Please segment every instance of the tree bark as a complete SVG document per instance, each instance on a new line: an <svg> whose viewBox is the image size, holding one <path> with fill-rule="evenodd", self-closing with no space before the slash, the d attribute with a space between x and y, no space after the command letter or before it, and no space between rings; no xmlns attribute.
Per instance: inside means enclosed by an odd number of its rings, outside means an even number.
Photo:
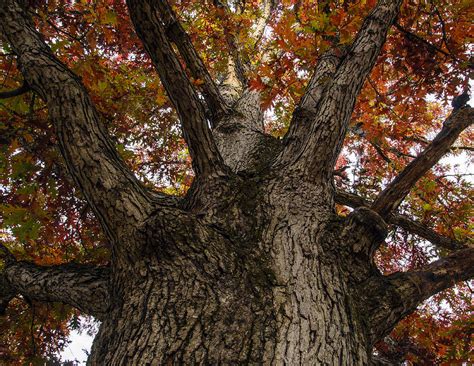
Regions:
<svg viewBox="0 0 474 366"><path fill-rule="evenodd" d="M72 264L44 267L25 262L15 262L7 265L0 277L2 293L1 299L5 304L18 294L27 299L46 302L62 302L71 305L88 314L92 315L100 320L106 318L109 305L109 291L108 287L109 275L109 268Z"/></svg>
<svg viewBox="0 0 474 366"><path fill-rule="evenodd" d="M91 364L146 364L328 364L360 365L368 362L370 346L367 342L355 309L354 300L347 296L350 284L347 270L350 262L331 249L342 245L334 231L342 225L334 214L325 210L326 204L317 187L310 185L296 192L288 192L287 187L294 179L285 180L280 176L266 177L263 190L260 176L252 179L240 179L228 184L235 197L221 196L222 206L210 215L197 219L185 212L178 213L168 212L152 219L140 230L137 239L144 247L140 258L115 273L111 315L102 325L93 348Z"/></svg>

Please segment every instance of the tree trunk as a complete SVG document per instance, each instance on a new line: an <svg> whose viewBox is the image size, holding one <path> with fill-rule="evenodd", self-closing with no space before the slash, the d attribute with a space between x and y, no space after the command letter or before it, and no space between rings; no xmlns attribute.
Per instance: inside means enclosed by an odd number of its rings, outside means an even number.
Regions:
<svg viewBox="0 0 474 366"><path fill-rule="evenodd" d="M289 215L279 208L264 227L252 227L251 218L242 218L244 232L259 231L257 240L235 237L228 233L212 233L212 240L204 229L201 235L184 231L179 235L184 241L167 243L167 251L159 253L146 252L141 259L116 271L113 302L109 317L103 323L93 347L90 364L127 365L162 364L242 364L251 363L274 364L340 364L347 365L368 363L368 347L347 294L346 277L338 262L322 254L322 248L331 246L333 237L324 228L328 223L329 216L311 215ZM206 248L204 253L188 253L181 250L190 239L199 248ZM161 229L152 225L143 233L150 233L146 240L153 240L153 233ZM278 199L289 201L291 197L285 196ZM232 251L223 249L232 246Z"/></svg>
<svg viewBox="0 0 474 366"><path fill-rule="evenodd" d="M127 365L164 364L324 364L366 365L371 350L350 295L351 278L348 274L348 265L340 251L342 222L332 211L330 188L323 189L318 185L297 183L296 177L283 177L267 172L219 183L222 191L216 196L215 191L199 202L207 208L196 222L184 210L180 215L164 212L148 222L134 234L133 245L128 261L115 264L110 315L102 324L92 349L90 364ZM192 211L202 211L195 206Z"/></svg>

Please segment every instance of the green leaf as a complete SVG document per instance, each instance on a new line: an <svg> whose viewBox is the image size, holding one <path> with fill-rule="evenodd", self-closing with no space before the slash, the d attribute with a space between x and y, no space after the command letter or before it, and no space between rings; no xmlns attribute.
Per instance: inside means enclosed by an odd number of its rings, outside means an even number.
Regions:
<svg viewBox="0 0 474 366"><path fill-rule="evenodd" d="M105 24L115 25L118 23L117 19L117 15L116 13L112 11L108 11L105 16Z"/></svg>
<svg viewBox="0 0 474 366"><path fill-rule="evenodd" d="M432 206L430 204L426 203L422 206L422 207L424 211L430 211L432 210Z"/></svg>

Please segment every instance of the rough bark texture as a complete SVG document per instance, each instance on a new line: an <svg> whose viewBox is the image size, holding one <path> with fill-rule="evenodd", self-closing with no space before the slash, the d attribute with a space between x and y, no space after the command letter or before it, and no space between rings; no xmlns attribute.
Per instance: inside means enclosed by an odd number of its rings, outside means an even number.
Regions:
<svg viewBox="0 0 474 366"><path fill-rule="evenodd" d="M430 157L416 159L406 173L381 194L372 207L361 198L334 191L332 173L358 93L374 63L402 1L381 0L367 18L350 49L335 49L323 56L296 111L287 137L281 141L265 135L258 92L248 90L235 74L235 62L230 62L229 77L221 88L217 88L166 1L159 4L149 0L128 0L131 18L180 117L197 176L186 198L158 196L145 189L119 158L80 80L58 61L35 30L26 11L14 0L0 0L0 30L18 57L19 67L29 86L45 100L58 135L59 145L72 176L90 203L110 239L114 254L108 269L72 266L40 267L15 261L5 248L1 248L7 265L0 278L2 310L15 294L43 301L62 301L103 319L89 359L90 365L233 364L300 365L365 365L371 362L372 345L391 330L400 319L411 312L422 300L454 283L473 276L474 256L470 248L434 263L421 272L382 276L373 263L374 251L387 235L387 221L454 249L463 246L393 212L415 182L448 150L457 135L472 122L472 109L464 108L449 120L462 122L448 125L440 138L421 155ZM191 72L205 82L201 92L193 88L171 44L175 45ZM346 218L336 216L334 200L358 208ZM266 20L277 2L268 1L263 13Z"/></svg>
<svg viewBox="0 0 474 366"><path fill-rule="evenodd" d="M109 292L108 288L109 272L107 268L71 264L46 267L41 267L27 262L14 262L5 268L0 279L2 283L2 298L11 298L17 295L21 295L25 298L48 302L65 302L88 314L94 315L97 319L105 319L109 305Z"/></svg>
<svg viewBox="0 0 474 366"><path fill-rule="evenodd" d="M113 280L116 304L112 304L112 316L104 322L93 348L91 363L122 364L166 363L187 364L240 364L245 363L282 364L367 364L370 349L354 310L354 303L347 295L351 285L347 273L350 260L342 258L335 249L343 245L334 233L342 224L334 214L326 210L327 205L316 186L308 185L288 194L288 186L295 180L274 176L238 179L227 184L234 194L233 200L226 192L221 198L221 207L199 219L186 213L164 212L150 219L139 231L137 241L145 244L140 259L117 272Z"/></svg>

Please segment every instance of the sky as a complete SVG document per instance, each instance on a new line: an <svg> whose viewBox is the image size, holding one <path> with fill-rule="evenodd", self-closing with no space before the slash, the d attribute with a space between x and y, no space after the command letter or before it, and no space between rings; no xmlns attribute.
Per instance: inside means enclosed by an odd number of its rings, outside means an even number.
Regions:
<svg viewBox="0 0 474 366"><path fill-rule="evenodd" d="M90 336L85 332L80 333L77 331L72 331L69 339L71 343L64 348L63 352L60 353L61 359L63 361L76 361L80 365L85 365L86 363L88 352L90 352L91 347L94 336Z"/></svg>

